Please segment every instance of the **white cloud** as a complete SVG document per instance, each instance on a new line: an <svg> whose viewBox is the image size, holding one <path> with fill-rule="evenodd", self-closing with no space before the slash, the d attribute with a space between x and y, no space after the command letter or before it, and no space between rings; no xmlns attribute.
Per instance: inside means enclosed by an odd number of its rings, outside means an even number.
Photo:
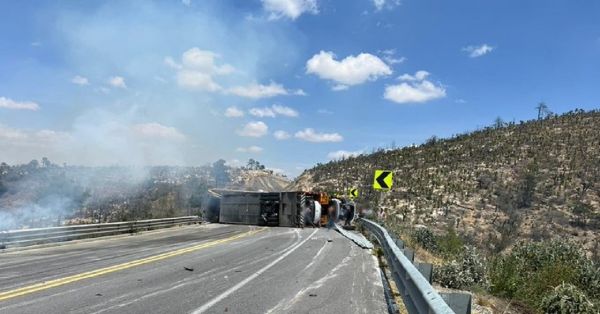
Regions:
<svg viewBox="0 0 600 314"><path fill-rule="evenodd" d="M362 53L356 56L348 56L340 61L336 60L333 52L320 51L308 60L306 64L306 73L316 75L323 79L331 80L337 83L335 89L340 90L342 85L349 86L361 84L367 81L373 81L382 76L392 75L392 71L386 63L376 56L368 53Z"/></svg>
<svg viewBox="0 0 600 314"><path fill-rule="evenodd" d="M383 58L387 63L391 65L398 64L402 63L406 61L406 58L404 57L397 58L393 56L384 56Z"/></svg>
<svg viewBox="0 0 600 314"><path fill-rule="evenodd" d="M373 3L377 11L379 11L386 7L390 9L394 8L396 6L400 5L401 1L399 0L372 0Z"/></svg>
<svg viewBox="0 0 600 314"><path fill-rule="evenodd" d="M77 75L76 76L72 78L71 82L74 84L83 86L84 85L88 85L89 83L88 79L84 77Z"/></svg>
<svg viewBox="0 0 600 314"><path fill-rule="evenodd" d="M244 112L236 107L234 106L232 107L228 107L225 112L224 115L227 117L231 118L242 117L244 116Z"/></svg>
<svg viewBox="0 0 600 314"><path fill-rule="evenodd" d="M308 95L305 91L301 89L298 89L294 91L291 91L291 94L299 96L306 96Z"/></svg>
<svg viewBox="0 0 600 314"><path fill-rule="evenodd" d="M274 118L278 115L289 117L298 117L298 112L290 107L279 105L273 105L272 107L256 108L252 108L248 111L251 115L259 117L270 117Z"/></svg>
<svg viewBox="0 0 600 314"><path fill-rule="evenodd" d="M327 155L329 159L334 160L351 157L353 156L357 156L363 153L363 151L361 150L355 151L351 151L339 150L337 151L331 152Z"/></svg>
<svg viewBox="0 0 600 314"><path fill-rule="evenodd" d="M267 107L268 108L251 108L249 111L250 114L254 116L261 117L275 117L275 114L271 109Z"/></svg>
<svg viewBox="0 0 600 314"><path fill-rule="evenodd" d="M256 121L254 122L250 122L245 125L242 129L242 130L237 131L240 136L252 137L261 137L267 134L268 130L268 127L264 122L260 121Z"/></svg>
<svg viewBox="0 0 600 314"><path fill-rule="evenodd" d="M405 81L397 85L390 85L385 88L384 98L399 103L421 103L436 99L446 97L446 92L443 86L435 84L425 79L429 76L429 73L425 71L419 71L414 74L415 75L405 74L399 77L399 79Z"/></svg>
<svg viewBox="0 0 600 314"><path fill-rule="evenodd" d="M317 14L318 12L317 0L262 0L263 7L265 11L270 12L269 19L279 19L283 17L286 17L294 20L304 13Z"/></svg>
<svg viewBox="0 0 600 314"><path fill-rule="evenodd" d="M273 104L272 109L276 114L288 117L296 117L300 114L297 111L289 107L280 105L274 105Z"/></svg>
<svg viewBox="0 0 600 314"><path fill-rule="evenodd" d="M154 122L149 123L137 124L132 126L132 132L139 137L149 139L181 140L185 139L185 135L184 135L174 127L170 127Z"/></svg>
<svg viewBox="0 0 600 314"><path fill-rule="evenodd" d="M70 144L72 139L71 134L65 132L45 129L39 130L16 129L0 125L0 152L2 152L2 161L7 162L21 163L44 156L51 157L65 152L61 149L66 145Z"/></svg>
<svg viewBox="0 0 600 314"><path fill-rule="evenodd" d="M228 64L217 64L217 60L221 57L214 52L193 47L182 54L180 63L176 61L171 57L165 57L164 62L167 66L177 71L176 78L179 86L187 89L212 92L222 92L225 94L232 94L243 97L254 99L267 98L282 95L307 95L302 89L295 90L287 90L280 84L273 82L267 85L253 83L243 86L236 86L229 88L222 87L215 79L219 76L225 76L237 72L235 68Z"/></svg>
<svg viewBox="0 0 600 314"><path fill-rule="evenodd" d="M406 57L396 57L396 50L394 49L387 49L380 52L383 54L383 60L390 65L392 65L402 63L406 61Z"/></svg>
<svg viewBox="0 0 600 314"><path fill-rule="evenodd" d="M254 83L244 86L240 86L234 87L229 89L229 93L239 96L253 99L268 98L277 96L282 95L289 95L290 91L286 90L282 85L272 82L268 85L265 85Z"/></svg>
<svg viewBox="0 0 600 314"><path fill-rule="evenodd" d="M214 92L218 91L222 89L220 85L214 81L214 76L227 75L235 72L235 68L229 64L217 65L216 60L221 57L212 51L202 50L196 47L194 47L184 52L181 57L181 63L176 62L172 57L167 57L163 60L167 66L177 70L177 82L179 86L190 89L195 90Z"/></svg>
<svg viewBox="0 0 600 314"><path fill-rule="evenodd" d="M274 137L278 140L284 140L290 138L291 135L287 132L282 130L277 130L279 131L274 132Z"/></svg>
<svg viewBox="0 0 600 314"><path fill-rule="evenodd" d="M233 73L235 70L232 65L226 64L219 66L215 64L215 59L220 57L219 55L213 52L204 50L194 47L184 52L182 56L182 63L184 68L197 70L210 75L211 74L224 75Z"/></svg>
<svg viewBox="0 0 600 314"><path fill-rule="evenodd" d="M346 90L350 87L348 85L338 84L337 84L332 87L333 92L334 91L341 91Z"/></svg>
<svg viewBox="0 0 600 314"><path fill-rule="evenodd" d="M493 51L495 48L486 44L483 44L479 46L470 46L462 48L462 51L466 52L470 55L468 56L472 58L480 57Z"/></svg>
<svg viewBox="0 0 600 314"><path fill-rule="evenodd" d="M177 73L177 81L180 86L186 88L194 90L199 90L213 92L217 91L221 89L220 85L213 81L212 77L208 74L197 71L189 70L182 70Z"/></svg>
<svg viewBox="0 0 600 314"><path fill-rule="evenodd" d="M296 132L294 136L299 139L306 141L313 142L339 142L343 141L343 137L337 133L317 133L313 128L307 128L303 130Z"/></svg>
<svg viewBox="0 0 600 314"><path fill-rule="evenodd" d="M39 105L37 103L29 101L23 102L14 101L14 100L4 97L0 97L0 108L19 110L27 110L36 111L40 109Z"/></svg>
<svg viewBox="0 0 600 314"><path fill-rule="evenodd" d="M407 73L404 74L398 77L398 79L405 81L421 81L427 78L430 74L430 73L426 71L420 70L415 73L415 75L411 75Z"/></svg>
<svg viewBox="0 0 600 314"><path fill-rule="evenodd" d="M109 78L108 83L109 84L114 87L117 88L127 88L127 86L123 77L119 76L116 76Z"/></svg>
<svg viewBox="0 0 600 314"><path fill-rule="evenodd" d="M258 146L250 146L248 147L240 147L236 149L236 151L246 153L259 153L263 151L263 148Z"/></svg>

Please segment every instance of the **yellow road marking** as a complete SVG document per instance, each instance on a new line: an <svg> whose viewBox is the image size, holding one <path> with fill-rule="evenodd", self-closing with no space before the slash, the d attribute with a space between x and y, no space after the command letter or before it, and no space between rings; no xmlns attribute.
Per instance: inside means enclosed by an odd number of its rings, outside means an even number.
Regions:
<svg viewBox="0 0 600 314"><path fill-rule="evenodd" d="M116 265L82 273L66 277L38 283L31 285L0 293L0 301L7 300L16 297L60 286L85 279L92 278L142 265L195 251L231 241L257 233L265 229L265 228L253 230L227 238L196 245L157 255Z"/></svg>

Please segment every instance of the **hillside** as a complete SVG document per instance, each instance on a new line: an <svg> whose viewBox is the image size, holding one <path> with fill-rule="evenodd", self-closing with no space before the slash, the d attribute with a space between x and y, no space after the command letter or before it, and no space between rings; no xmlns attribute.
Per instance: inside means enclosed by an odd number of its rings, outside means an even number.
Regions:
<svg viewBox="0 0 600 314"><path fill-rule="evenodd" d="M291 182L285 177L268 170L246 170L236 169L236 171L232 171L232 182L229 186L230 189L238 190L253 191L276 192L284 190Z"/></svg>
<svg viewBox="0 0 600 314"><path fill-rule="evenodd" d="M190 215L200 215L203 202L209 188L222 188L257 191L278 191L290 183L286 177L277 174L254 161L261 169L246 167L239 168L226 166L224 159L209 165L198 167L160 166L148 167L92 167L57 165L45 158L40 162L34 160L27 164L17 165L0 164L0 230L97 222L105 222Z"/></svg>
<svg viewBox="0 0 600 314"><path fill-rule="evenodd" d="M443 232L452 226L470 242L491 252L499 252L510 246L518 239L546 239L558 237L572 238L583 245L597 259L600 249L600 111L585 112L576 110L559 116L552 116L545 119L516 123L497 122L495 126L445 139L431 138L421 146L390 150L380 150L374 153L322 164L307 170L293 182L293 187L344 193L351 187L358 187L361 192L358 202L361 207L382 209L386 214L387 223L397 226L427 225L437 232ZM394 170L394 186L390 192L374 192L371 187L375 169Z"/></svg>

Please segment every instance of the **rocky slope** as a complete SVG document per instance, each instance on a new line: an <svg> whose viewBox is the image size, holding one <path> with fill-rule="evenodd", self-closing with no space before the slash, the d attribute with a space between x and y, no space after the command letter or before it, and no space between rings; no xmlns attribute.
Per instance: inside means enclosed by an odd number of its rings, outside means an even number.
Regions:
<svg viewBox="0 0 600 314"><path fill-rule="evenodd" d="M386 212L386 219L393 224L411 226L422 224L442 232L452 225L463 236L479 246L493 252L502 251L520 238L533 239L567 237L582 243L591 254L600 252L600 111L585 112L577 110L558 116L552 116L545 119L516 123L497 123L495 126L445 139L430 138L424 145L393 150L380 150L374 153L322 164L307 170L293 182L293 188L344 193L351 187L358 187L361 192L358 202L364 208L374 208ZM376 192L371 188L375 168L394 171L394 186L390 192Z"/></svg>

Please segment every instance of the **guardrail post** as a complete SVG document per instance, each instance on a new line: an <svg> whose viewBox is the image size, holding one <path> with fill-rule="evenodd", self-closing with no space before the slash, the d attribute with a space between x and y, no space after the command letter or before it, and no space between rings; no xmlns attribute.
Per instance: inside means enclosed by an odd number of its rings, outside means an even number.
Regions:
<svg viewBox="0 0 600 314"><path fill-rule="evenodd" d="M393 242L395 242L398 247L398 248L403 249L404 249L404 241L400 240L401 239L397 239Z"/></svg>
<svg viewBox="0 0 600 314"><path fill-rule="evenodd" d="M433 265L429 263L416 263L416 267L430 284L432 283Z"/></svg>
<svg viewBox="0 0 600 314"><path fill-rule="evenodd" d="M5 231L0 231L0 249L6 249L8 240L8 233Z"/></svg>
<svg viewBox="0 0 600 314"><path fill-rule="evenodd" d="M405 256L412 262L414 261L414 250L413 250L409 248L405 248L402 250Z"/></svg>
<svg viewBox="0 0 600 314"><path fill-rule="evenodd" d="M442 297L450 307L456 314L471 314L471 295L467 293L439 293Z"/></svg>

